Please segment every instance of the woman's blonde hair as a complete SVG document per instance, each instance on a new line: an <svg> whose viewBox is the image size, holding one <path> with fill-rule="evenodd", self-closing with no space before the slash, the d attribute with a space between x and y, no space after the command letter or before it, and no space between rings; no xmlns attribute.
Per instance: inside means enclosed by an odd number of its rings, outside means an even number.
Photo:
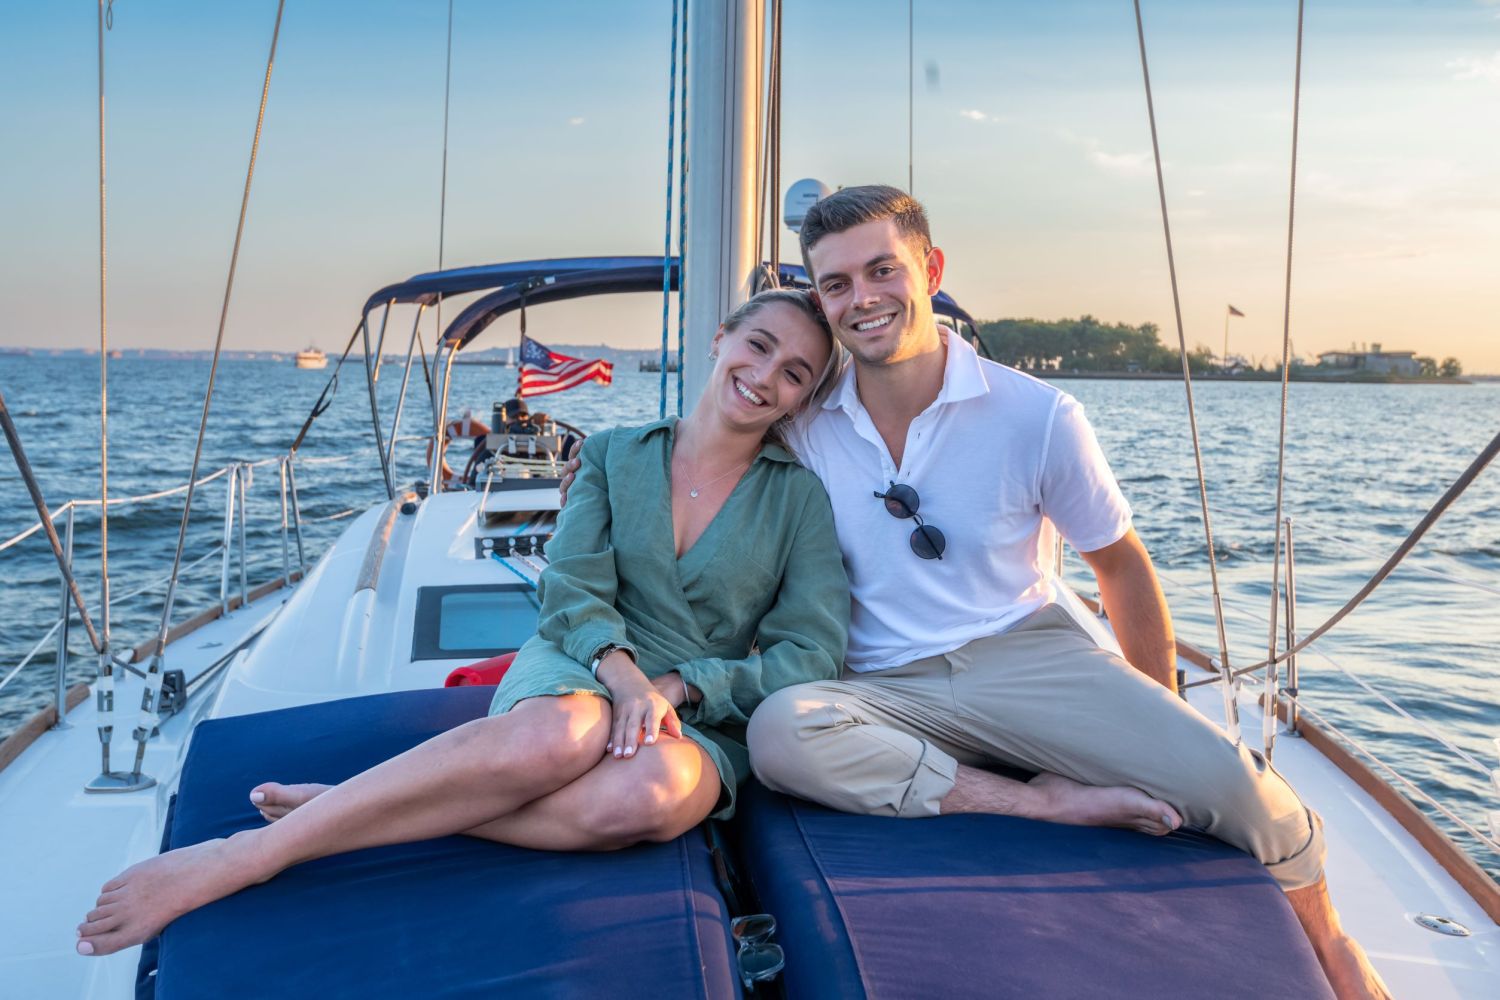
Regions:
<svg viewBox="0 0 1500 1000"><path fill-rule="evenodd" d="M747 320L766 306L775 303L782 303L798 310L812 322L825 336L829 349L829 358L822 371L815 378L811 389L799 407L780 418L766 432L765 441L787 447L786 426L803 411L822 402L828 395L842 370L843 360L843 348L833 336L826 318L811 295L799 289L774 288L757 293L725 317L721 325L726 332L734 332Z"/></svg>

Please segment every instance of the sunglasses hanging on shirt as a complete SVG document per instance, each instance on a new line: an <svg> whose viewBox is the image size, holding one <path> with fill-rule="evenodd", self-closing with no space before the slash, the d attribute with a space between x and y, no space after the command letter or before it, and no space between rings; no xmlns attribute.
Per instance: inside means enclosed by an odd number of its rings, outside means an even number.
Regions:
<svg viewBox="0 0 1500 1000"><path fill-rule="evenodd" d="M916 526L910 537L910 545L914 553L923 559L936 559L941 560L946 547L945 535L935 526L925 523L918 513L920 499L916 491L908 485L891 482L886 492L874 492L873 496L883 501L886 511L898 519L915 519Z"/></svg>

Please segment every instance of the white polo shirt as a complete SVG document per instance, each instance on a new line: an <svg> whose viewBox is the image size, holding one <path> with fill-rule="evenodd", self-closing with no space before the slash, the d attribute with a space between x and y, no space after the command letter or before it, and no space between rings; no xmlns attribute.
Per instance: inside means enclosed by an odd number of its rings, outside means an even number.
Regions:
<svg viewBox="0 0 1500 1000"><path fill-rule="evenodd" d="M1052 385L978 357L964 339L944 333L947 349L943 386L936 400L912 421L898 469L859 397L853 364L845 371L821 409L792 428L791 443L804 463L819 475L829 494L853 599L847 663L856 672L876 671L951 651L979 637L1001 633L1054 599L1052 568L1056 529L1077 551L1089 552L1118 541L1130 527L1131 513L1078 402ZM920 516L943 533L948 544L941 560L919 559L908 543L916 522L894 517L874 495L895 481L918 491Z"/></svg>

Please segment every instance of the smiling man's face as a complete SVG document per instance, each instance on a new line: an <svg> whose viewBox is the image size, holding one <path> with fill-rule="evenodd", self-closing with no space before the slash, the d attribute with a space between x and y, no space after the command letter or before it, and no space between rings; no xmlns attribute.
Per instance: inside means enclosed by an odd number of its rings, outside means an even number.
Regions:
<svg viewBox="0 0 1500 1000"><path fill-rule="evenodd" d="M943 267L942 251L932 247L924 252L900 233L894 219L864 223L823 237L807 251L820 302L835 335L859 364L875 366L894 364L934 349L938 338L930 301L940 286Z"/></svg>

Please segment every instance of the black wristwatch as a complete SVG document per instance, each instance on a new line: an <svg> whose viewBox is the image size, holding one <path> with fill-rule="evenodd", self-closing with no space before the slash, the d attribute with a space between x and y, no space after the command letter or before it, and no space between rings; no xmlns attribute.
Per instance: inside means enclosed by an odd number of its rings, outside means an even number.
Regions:
<svg viewBox="0 0 1500 1000"><path fill-rule="evenodd" d="M619 644L609 643L599 648L590 662L589 666L590 674L598 681L598 671L605 658L614 651L623 650L634 660L629 648Z"/></svg>

